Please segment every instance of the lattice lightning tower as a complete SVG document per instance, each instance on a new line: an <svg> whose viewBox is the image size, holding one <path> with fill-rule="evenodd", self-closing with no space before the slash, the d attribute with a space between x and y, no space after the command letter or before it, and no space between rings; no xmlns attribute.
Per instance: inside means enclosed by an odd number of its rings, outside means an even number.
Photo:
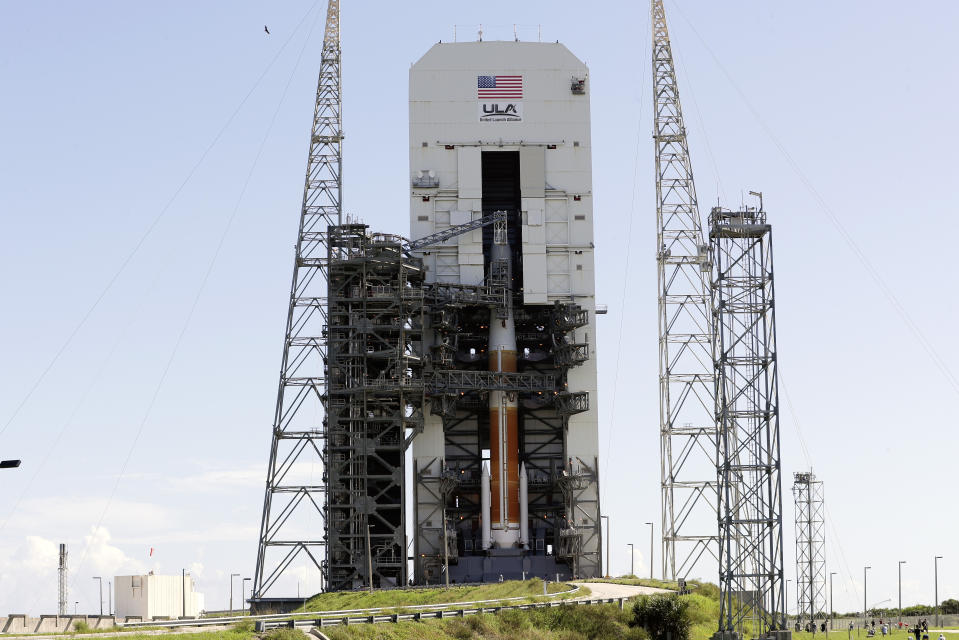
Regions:
<svg viewBox="0 0 959 640"><path fill-rule="evenodd" d="M68 558L68 553L66 544L60 542L59 547L58 576L58 615L63 616L67 615L68 599L68 570L67 566Z"/></svg>
<svg viewBox="0 0 959 640"><path fill-rule="evenodd" d="M654 135L656 155L658 299L659 313L659 352L663 575L674 579L687 577L703 557L716 559L715 515L717 502L715 461L717 434L714 412L714 380L711 350L712 332L710 324L708 247L704 242L672 54L662 0L652 0L652 67L654 87Z"/></svg>
<svg viewBox="0 0 959 640"><path fill-rule="evenodd" d="M324 555L328 531L323 506L326 500L326 343L324 329L327 323L328 226L342 223L341 86L340 63L339 0L329 0L297 243L293 276L284 343L252 598L261 600L299 557L320 571L325 588L328 580Z"/></svg>
<svg viewBox="0 0 959 640"><path fill-rule="evenodd" d="M716 408L721 442L716 463L719 483L719 560L720 614L719 637L768 637L786 629L785 622L777 366L771 229L761 208L731 212L715 207L710 214L710 240L714 270L712 293Z"/></svg>
<svg viewBox="0 0 959 640"><path fill-rule="evenodd" d="M796 562L798 613L798 623L804 628L808 623L828 617L825 586L826 578L824 503L823 483L811 471L794 473L793 493L795 502Z"/></svg>

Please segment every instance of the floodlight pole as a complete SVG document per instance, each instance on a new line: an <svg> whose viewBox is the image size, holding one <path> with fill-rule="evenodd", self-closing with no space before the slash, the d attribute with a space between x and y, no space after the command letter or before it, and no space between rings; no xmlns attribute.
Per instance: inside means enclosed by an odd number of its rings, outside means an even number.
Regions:
<svg viewBox="0 0 959 640"><path fill-rule="evenodd" d="M864 598L863 621L863 627L865 628L867 623L866 619L868 614L867 601L867 571L872 568L869 566L864 566Z"/></svg>

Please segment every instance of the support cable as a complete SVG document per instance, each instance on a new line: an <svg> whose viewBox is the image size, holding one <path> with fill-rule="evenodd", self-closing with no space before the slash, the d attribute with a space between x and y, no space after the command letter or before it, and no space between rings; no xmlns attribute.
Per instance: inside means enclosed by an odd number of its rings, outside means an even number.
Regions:
<svg viewBox="0 0 959 640"><path fill-rule="evenodd" d="M676 3L674 2L681 15L751 113L758 124L784 157L790 167L819 205L822 211L833 225L857 259L897 313L936 367L943 375L955 392L959 395L959 380L935 348L929 341L882 276L815 187L779 139L773 132L718 58Z"/></svg>
<svg viewBox="0 0 959 640"><path fill-rule="evenodd" d="M632 225L635 214L636 193L638 183L639 157L642 140L642 124L644 108L645 90L645 70L640 82L639 114L637 122L636 145L634 159L633 181L629 216L627 220L627 229L624 242L625 246L625 264L624 273L629 274L629 269L632 245ZM617 349L613 386L610 410L608 443L607 444L606 464L610 464L611 456L611 449L616 420L615 409L616 405L622 349ZM623 279L617 344L622 344L629 277ZM602 502L606 501L606 487L609 483L603 483L602 492ZM645 30L647 36L644 40L643 46L645 50L648 45L649 28Z"/></svg>
<svg viewBox="0 0 959 640"><path fill-rule="evenodd" d="M782 143L769 127L696 28L676 2L672 2L686 23L744 103L764 132L784 157L790 167L817 202L827 218L834 226L877 286L900 316L900 317L957 394L959 394L959 381L935 349L925 337L919 326L911 317L874 266L843 225ZM827 516L827 526L839 550L841 560L844 566L849 584L855 587L855 579L847 561L837 530L833 524L833 519L828 504L824 504ZM799 427L799 423L791 404L780 370L780 378L807 464L811 464L811 458Z"/></svg>
<svg viewBox="0 0 959 640"><path fill-rule="evenodd" d="M151 222L104 287L37 378L0 430L0 438L13 422L80 331L84 326L156 228L202 164L271 69L320 0L316 0L304 15L270 62L264 69L243 98L189 171L187 175Z"/></svg>
<svg viewBox="0 0 959 640"><path fill-rule="evenodd" d="M94 534L99 530L116 494L138 442L151 415L161 390L175 359L181 344L207 285L252 178L266 143L269 138L287 94L293 78L308 45L318 18L323 13L318 13L309 31L291 72L269 124L259 146L236 202L224 226L215 249L169 356L165 364L147 407L125 457L106 504L93 530ZM87 544L76 567L72 572L74 585L89 551Z"/></svg>

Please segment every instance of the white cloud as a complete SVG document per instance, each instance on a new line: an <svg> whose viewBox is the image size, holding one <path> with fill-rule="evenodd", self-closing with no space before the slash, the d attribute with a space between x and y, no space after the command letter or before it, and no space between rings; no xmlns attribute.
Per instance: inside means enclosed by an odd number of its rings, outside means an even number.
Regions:
<svg viewBox="0 0 959 640"><path fill-rule="evenodd" d="M38 613L54 613L56 608L59 543L39 536L27 535L16 548L0 550L0 602L6 609L15 608L17 612ZM83 600L89 603L98 599L98 589L90 596L86 586L77 579L81 576L85 579L92 575L101 575L104 580L103 589L107 588L106 582L116 575L142 573L145 569L144 564L131 558L120 548L112 544L109 531L101 527L90 529L82 544L68 547L69 560L68 587L72 600Z"/></svg>

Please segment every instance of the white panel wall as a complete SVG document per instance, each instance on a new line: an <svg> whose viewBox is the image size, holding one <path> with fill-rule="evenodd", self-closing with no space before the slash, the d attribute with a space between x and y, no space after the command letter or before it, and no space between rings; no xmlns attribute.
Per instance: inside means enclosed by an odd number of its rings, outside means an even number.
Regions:
<svg viewBox="0 0 959 640"><path fill-rule="evenodd" d="M174 619L181 616L196 617L203 611L204 601L203 594L195 592L195 583L190 575L183 577L179 575L167 576L147 574L138 576L116 576L113 581L116 616L120 618L132 616L138 616L146 620L160 617ZM186 610L184 614L184 587L186 591Z"/></svg>
<svg viewBox="0 0 959 640"><path fill-rule="evenodd" d="M571 93L571 78L588 78L588 68L560 43L473 42L436 44L410 69L410 176L421 170L433 170L440 180L437 188L411 188L411 237L417 238L449 225L481 215L481 151L519 151L521 168L524 299L525 304L550 304L554 301L572 301L593 312L595 305L589 81L586 96ZM590 344L590 360L569 372L569 388L590 392L590 411L571 417L566 451L592 467L598 455L595 330L595 315L590 313L590 325L577 331L574 340ZM427 279L478 284L483 282L482 233L476 230L426 254ZM523 75L522 122L479 122L478 75ZM443 437L436 418L428 417L426 430L413 441L413 455L422 465L443 454Z"/></svg>

